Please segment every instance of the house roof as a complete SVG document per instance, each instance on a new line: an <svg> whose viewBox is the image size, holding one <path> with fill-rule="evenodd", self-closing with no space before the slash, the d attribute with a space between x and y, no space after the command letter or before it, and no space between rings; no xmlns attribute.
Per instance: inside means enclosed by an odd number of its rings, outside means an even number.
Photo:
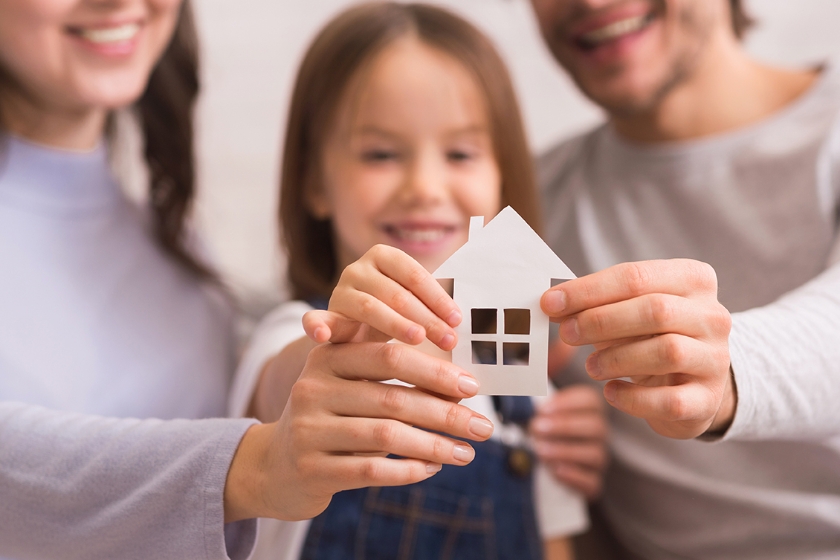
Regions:
<svg viewBox="0 0 840 560"><path fill-rule="evenodd" d="M566 280L576 277L571 271L513 208L507 206L484 227L480 227L483 217L475 217L471 219L469 240L438 268L433 275L437 278L457 278L485 276L490 274L497 278L502 277L507 281L513 281L523 276Z"/></svg>

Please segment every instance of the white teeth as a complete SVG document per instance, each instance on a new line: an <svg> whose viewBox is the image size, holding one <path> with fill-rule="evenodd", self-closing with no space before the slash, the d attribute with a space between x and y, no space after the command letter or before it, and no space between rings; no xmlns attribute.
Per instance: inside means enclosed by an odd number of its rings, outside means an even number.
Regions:
<svg viewBox="0 0 840 560"><path fill-rule="evenodd" d="M582 35L581 39L590 44L596 45L639 30L643 28L648 22L648 16L635 16L633 17L618 21L605 26Z"/></svg>
<svg viewBox="0 0 840 560"><path fill-rule="evenodd" d="M139 25L135 23L131 23L115 27L95 29L82 29L78 32L80 36L94 43L110 43L123 42L131 39L137 34L140 29Z"/></svg>
<svg viewBox="0 0 840 560"><path fill-rule="evenodd" d="M442 229L410 229L396 228L392 231L396 237L404 241L426 243L434 242L442 238L446 235L446 230Z"/></svg>

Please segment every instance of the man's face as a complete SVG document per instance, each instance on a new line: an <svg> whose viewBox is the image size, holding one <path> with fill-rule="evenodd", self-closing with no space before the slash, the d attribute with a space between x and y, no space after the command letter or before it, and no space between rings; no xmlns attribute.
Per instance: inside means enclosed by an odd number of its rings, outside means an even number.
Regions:
<svg viewBox="0 0 840 560"><path fill-rule="evenodd" d="M630 116L653 109L667 94L690 77L704 49L715 32L731 24L724 0L532 0L544 39L557 60L570 74L586 95L614 115Z"/></svg>

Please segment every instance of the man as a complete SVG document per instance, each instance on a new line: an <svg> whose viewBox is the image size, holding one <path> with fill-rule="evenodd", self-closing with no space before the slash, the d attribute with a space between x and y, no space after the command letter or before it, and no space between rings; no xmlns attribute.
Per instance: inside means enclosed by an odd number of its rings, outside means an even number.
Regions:
<svg viewBox="0 0 840 560"><path fill-rule="evenodd" d="M648 558L834 558L840 549L840 417L840 277L838 231L840 188L840 74L832 67L794 72L766 66L747 56L738 40L749 20L738 0L532 0L546 44L584 93L607 111L605 124L550 151L541 161L548 242L580 278L560 285L543 295L542 308L559 323L562 340L581 349L564 375L578 372L605 383L604 396L611 405L613 461L606 475L601 508L613 533L630 555ZM537 452L548 465L568 460L570 446L561 437L568 427L547 409L533 421Z"/></svg>

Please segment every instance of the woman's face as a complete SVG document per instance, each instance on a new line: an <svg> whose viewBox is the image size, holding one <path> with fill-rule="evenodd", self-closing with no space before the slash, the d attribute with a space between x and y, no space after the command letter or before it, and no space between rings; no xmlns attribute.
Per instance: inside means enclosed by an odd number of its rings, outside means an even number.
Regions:
<svg viewBox="0 0 840 560"><path fill-rule="evenodd" d="M167 46L177 21L182 0L0 0L0 63L4 91L9 88L27 102L44 110L70 113L112 109L131 104L142 94L151 71Z"/></svg>
<svg viewBox="0 0 840 560"><path fill-rule="evenodd" d="M310 208L317 217L332 219L341 268L360 257L375 244L387 244L401 249L433 271L468 239L469 217L481 215L489 219L500 210L501 178L494 152L484 96L469 72L456 59L411 37L389 45L361 70L348 87L338 113L338 118L322 152L323 184L319 192L310 195Z"/></svg>

